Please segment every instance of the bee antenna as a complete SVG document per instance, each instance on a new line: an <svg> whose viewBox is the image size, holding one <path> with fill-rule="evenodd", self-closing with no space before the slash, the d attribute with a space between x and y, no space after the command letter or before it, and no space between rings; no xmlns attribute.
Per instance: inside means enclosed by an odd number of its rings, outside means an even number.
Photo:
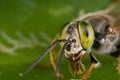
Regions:
<svg viewBox="0 0 120 80"><path fill-rule="evenodd" d="M64 49L65 51L67 44L70 42L68 41L66 42L65 42L64 46L63 46L61 51L60 56L57 63L55 75L57 75L58 71L59 73L60 63L61 63L64 52Z"/></svg>
<svg viewBox="0 0 120 80"><path fill-rule="evenodd" d="M59 43L61 42L65 42L67 40L63 39L61 40L57 40L50 45L38 58L27 68L24 72L19 74L21 76L23 76L27 74L39 61L49 52L51 48L55 46Z"/></svg>

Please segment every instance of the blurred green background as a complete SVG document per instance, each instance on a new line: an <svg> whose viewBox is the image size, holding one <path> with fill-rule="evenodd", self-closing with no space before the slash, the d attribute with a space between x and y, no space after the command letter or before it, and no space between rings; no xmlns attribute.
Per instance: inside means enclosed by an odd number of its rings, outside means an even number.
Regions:
<svg viewBox="0 0 120 80"><path fill-rule="evenodd" d="M0 0L0 80L54 80L54 71L51 66L49 67L43 67L35 68L30 71L30 73L23 77L19 77L19 73L24 71L40 54L40 53L46 49L49 44L49 40L50 42L54 37L60 31L63 24L76 18L81 9L81 11L85 11L86 13L91 12L98 10L103 9L109 5L112 1L113 0ZM89 80L114 80L112 79L119 80L120 78L120 77L115 70L116 70L117 64L117 59L104 55L99 55L95 54L98 59L101 63L101 66L93 70L88 79ZM64 78L61 80L69 80L73 78L68 68L69 64L67 60L63 59L62 64L60 70L62 74L63 72ZM22 41L26 43L24 47L19 47L14 51L9 53L9 50L13 49L14 45L10 42L8 37L9 37L15 42L14 40L18 40ZM34 38L36 36L37 40L39 41L40 45L34 43L30 43L33 46L29 47L29 39L31 38L29 34L31 34L31 32ZM87 54L85 57L83 57L83 61L88 69L90 62ZM45 64L49 62L49 55L47 55L41 60L41 64ZM23 40L17 36L21 34L22 34ZM20 43L16 44L20 46ZM8 35L7 38L4 36ZM117 7L116 12L118 9Z"/></svg>

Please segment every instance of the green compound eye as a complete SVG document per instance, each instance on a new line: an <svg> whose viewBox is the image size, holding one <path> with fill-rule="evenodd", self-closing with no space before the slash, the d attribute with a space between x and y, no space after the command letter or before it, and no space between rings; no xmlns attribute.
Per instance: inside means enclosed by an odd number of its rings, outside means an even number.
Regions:
<svg viewBox="0 0 120 80"><path fill-rule="evenodd" d="M78 23L78 27L80 38L81 44L84 49L88 49L90 46L91 48L91 46L94 41L94 30L92 26L88 23L83 21L81 21Z"/></svg>

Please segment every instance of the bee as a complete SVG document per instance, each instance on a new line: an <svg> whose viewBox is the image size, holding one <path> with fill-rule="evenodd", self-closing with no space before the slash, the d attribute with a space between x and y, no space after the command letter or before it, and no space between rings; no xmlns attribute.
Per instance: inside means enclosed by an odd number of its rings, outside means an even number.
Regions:
<svg viewBox="0 0 120 80"><path fill-rule="evenodd" d="M58 78L62 78L63 77L61 73L59 72L60 64L62 60L62 58L64 55L66 59L69 60L73 70L76 74L83 74L80 68L81 66L84 72L83 77L82 75L81 80L86 80L89 75L98 62L99 62L95 57L92 50L95 50L100 53L106 53L118 58L118 65L117 69L120 74L120 71L120 32L120 13L113 13L111 12L117 5L119 1L120 0L113 0L113 3L105 9L100 11L93 12L91 13L85 14L81 16L66 24L65 25L60 34L57 35L49 47L30 65L25 72L22 73L22 75L24 75L28 73L49 51L50 53L50 60L53 67ZM59 44L61 45L60 55L58 59L57 65L55 64L53 55L52 54L55 47L55 46ZM91 63L90 67L86 70L84 65L81 60L85 53L86 53L89 55Z"/></svg>

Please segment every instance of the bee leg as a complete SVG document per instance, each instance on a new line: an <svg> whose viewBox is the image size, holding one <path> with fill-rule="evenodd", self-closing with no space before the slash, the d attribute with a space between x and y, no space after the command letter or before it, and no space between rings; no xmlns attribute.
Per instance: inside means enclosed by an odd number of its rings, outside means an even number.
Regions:
<svg viewBox="0 0 120 80"><path fill-rule="evenodd" d="M83 64L81 60L80 59L80 64L84 72L85 71L86 71L85 65Z"/></svg>
<svg viewBox="0 0 120 80"><path fill-rule="evenodd" d="M98 62L96 58L91 54L93 53L90 53L90 55L91 65L90 66L82 77L81 80L86 80L89 75L95 66Z"/></svg>
<svg viewBox="0 0 120 80"><path fill-rule="evenodd" d="M50 49L50 62L55 72L56 70L56 65L54 60L56 59L56 55L54 59L53 55L54 47ZM62 78L64 76L59 72L56 73L57 77L58 78ZM58 38L58 34L53 40L52 42L56 41Z"/></svg>
<svg viewBox="0 0 120 80"><path fill-rule="evenodd" d="M114 8L117 8L115 7L119 4L120 0L113 0L111 4L102 12L106 13L110 13Z"/></svg>
<svg viewBox="0 0 120 80"><path fill-rule="evenodd" d="M47 64L42 64L38 63L35 67L35 68L44 67L48 67L52 65L54 70L56 69L55 66L55 65L52 53L53 53L54 47L50 49L50 62L46 63ZM51 44L54 42L58 39L58 35L56 35L56 37L52 40ZM55 57L56 59L56 56Z"/></svg>
<svg viewBox="0 0 120 80"><path fill-rule="evenodd" d="M120 56L119 54L118 60L118 64L117 68L119 75L120 73Z"/></svg>
<svg viewBox="0 0 120 80"><path fill-rule="evenodd" d="M49 67L50 65L50 63L44 64L39 63L34 67L36 68L45 67Z"/></svg>
<svg viewBox="0 0 120 80"><path fill-rule="evenodd" d="M55 60L53 57L53 53L54 52L50 51L50 61L52 66L55 72L56 70L56 65L54 60ZM58 71L56 74L57 78L63 78L63 75Z"/></svg>
<svg viewBox="0 0 120 80"><path fill-rule="evenodd" d="M120 45L118 45L118 50L116 52L110 53L111 56L117 58L118 62L117 68L116 69L120 75Z"/></svg>

